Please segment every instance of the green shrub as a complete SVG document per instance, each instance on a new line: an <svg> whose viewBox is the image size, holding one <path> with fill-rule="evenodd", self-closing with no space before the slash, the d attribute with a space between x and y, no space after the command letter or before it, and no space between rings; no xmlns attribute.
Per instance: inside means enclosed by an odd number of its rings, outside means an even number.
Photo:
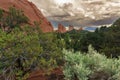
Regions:
<svg viewBox="0 0 120 80"><path fill-rule="evenodd" d="M110 75L108 79L113 80L120 80L120 76L119 78L120 72L119 73L120 69L120 58L118 59L109 59L105 56L101 54L100 54L96 51L95 51L90 45L87 53L84 53L78 52L74 53L69 51L64 50L63 52L65 55L64 60L65 58L65 63L66 61L64 68L63 66L64 71L63 71L65 76L65 80L74 80L76 78L79 80L88 80L92 74L99 73L97 72L102 72L102 71L107 74L108 72Z"/></svg>
<svg viewBox="0 0 120 80"><path fill-rule="evenodd" d="M0 74L2 74L4 76L5 80L9 79L10 80L14 80L16 75L17 80L20 77L22 80L32 68L35 68L32 66L37 66L33 64L38 60L38 56L41 54L42 50L42 48L40 44L39 43L39 39L37 35L36 34L30 35L31 34L26 34L19 30L19 28L15 28L11 33L7 34L7 33L2 31L1 29L0 32L0 56L1 54L0 63L3 65L0 65L0 71L3 71Z"/></svg>
<svg viewBox="0 0 120 80"><path fill-rule="evenodd" d="M41 69L46 70L46 72L53 68L57 66L58 61L62 59L62 53L61 49L59 49L57 44L57 40L53 34L51 33L43 33L39 32L39 29L33 28L28 26L24 26L23 30L17 27L12 30L9 34L5 32L0 29L0 77L1 75L3 76L5 80L23 80L28 77L28 74L32 71L36 69Z"/></svg>
<svg viewBox="0 0 120 80"><path fill-rule="evenodd" d="M28 17L25 16L23 12L23 11L17 9L13 7L10 7L8 13L7 13L1 9L0 10L0 28L4 31L9 31L14 28L17 27L21 27L19 26L27 23L28 23L29 20Z"/></svg>

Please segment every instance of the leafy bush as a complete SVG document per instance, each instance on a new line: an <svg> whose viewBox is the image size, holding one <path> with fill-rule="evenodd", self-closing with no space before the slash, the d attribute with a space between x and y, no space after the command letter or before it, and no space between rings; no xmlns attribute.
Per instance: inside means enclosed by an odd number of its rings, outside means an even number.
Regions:
<svg viewBox="0 0 120 80"><path fill-rule="evenodd" d="M9 34L5 32L0 29L0 76L2 75L4 78L4 80L22 80L28 77L28 73L34 70L35 69L42 69L46 70L46 71L51 69L57 66L58 61L62 59L62 52L58 47L57 42L56 44L57 40L55 37L52 33L43 33L39 32L39 29L34 28L27 26L23 26L25 27L21 29L17 27L12 30Z"/></svg>
<svg viewBox="0 0 120 80"><path fill-rule="evenodd" d="M110 76L107 78L110 80L119 80L120 78L120 71L119 73L120 69L120 58L118 59L109 59L105 56L101 54L100 54L96 51L90 46L89 47L88 52L83 54L84 53L78 52L74 53L69 51L64 50L63 53L65 54L65 58L64 56L66 62L64 68L63 66L64 71L63 71L65 76L65 80L75 80L76 77L79 80L86 80L90 79L91 76L96 73L100 72L104 71L103 72L107 74L108 72Z"/></svg>
<svg viewBox="0 0 120 80"><path fill-rule="evenodd" d="M9 31L14 28L17 27L18 27L22 24L28 23L29 19L24 15L23 11L17 9L13 7L10 7L8 12L7 14L4 10L0 9L0 28L4 31Z"/></svg>
<svg viewBox="0 0 120 80"><path fill-rule="evenodd" d="M38 36L34 34L32 35L23 33L23 32L18 29L20 28L16 28L9 34L8 34L0 30L0 37L1 35L0 42L0 55L1 55L0 59L0 63L4 65L0 65L0 70L3 75L5 79L5 80L9 79L10 80L14 80L16 75L17 76L23 78L25 78L22 76L26 76L26 75L33 67L35 63L38 59L38 57L41 53L42 52L42 48L40 44L39 45L39 40Z"/></svg>
<svg viewBox="0 0 120 80"><path fill-rule="evenodd" d="M95 49L96 50L101 53L104 52L105 55L110 58L112 57L114 58L118 58L119 55L120 57L120 18L114 22L113 25L106 27L108 26L101 26L100 28L96 28L95 32L91 32L83 30L81 31L74 30L64 33L58 33L58 38L63 39L65 43L65 47L64 48L68 50L69 50L73 49L75 52L78 51L87 52L88 50L88 48L89 44L93 44L92 45Z"/></svg>
<svg viewBox="0 0 120 80"><path fill-rule="evenodd" d="M27 78L28 77L28 73L34 70L35 69L43 69L47 72L51 69L55 67L59 64L61 63L63 57L61 48L59 48L61 45L61 40L57 40L56 35L53 33L42 33L41 29L37 26L39 26L36 21L34 28L33 28L30 26L25 25L27 22L28 24L28 19L23 13L21 10L18 10L13 7L10 7L8 13L7 13L3 10L0 9L0 78L2 75L3 79L4 80L23 80ZM22 28L21 26L22 24ZM24 23L24 26L23 25Z"/></svg>

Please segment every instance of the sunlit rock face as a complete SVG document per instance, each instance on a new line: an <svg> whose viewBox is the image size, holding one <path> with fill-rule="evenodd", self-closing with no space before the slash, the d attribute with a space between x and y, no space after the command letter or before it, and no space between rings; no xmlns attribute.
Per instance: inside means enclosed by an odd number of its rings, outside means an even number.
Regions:
<svg viewBox="0 0 120 80"><path fill-rule="evenodd" d="M82 31L83 29L81 26L78 30L78 31Z"/></svg>
<svg viewBox="0 0 120 80"><path fill-rule="evenodd" d="M44 32L52 32L53 30L53 28L50 22L45 18L41 12L33 3L28 1L29 0L1 0L0 3L0 8L4 10L4 11L8 11L9 7L14 7L23 11L25 16L27 16L29 19L29 23L30 25L34 25L34 22L36 22L40 23L41 30Z"/></svg>
<svg viewBox="0 0 120 80"><path fill-rule="evenodd" d="M66 32L66 28L61 24L58 24L58 28L57 32L61 33L65 33Z"/></svg>

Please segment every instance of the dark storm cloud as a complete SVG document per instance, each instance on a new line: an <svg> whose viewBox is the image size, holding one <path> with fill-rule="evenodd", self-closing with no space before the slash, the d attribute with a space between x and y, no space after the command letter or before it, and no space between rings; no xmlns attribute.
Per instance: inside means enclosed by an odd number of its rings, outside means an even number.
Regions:
<svg viewBox="0 0 120 80"><path fill-rule="evenodd" d="M37 5L37 6L43 13L53 24L53 25L57 26L58 23L61 23L65 25L66 26L70 25L68 24L78 27L94 26L107 25L112 24L115 20L116 19L120 17L120 0L62 0L64 1L68 1L70 2L62 3L58 3L57 4L58 0L29 0L33 2Z"/></svg>

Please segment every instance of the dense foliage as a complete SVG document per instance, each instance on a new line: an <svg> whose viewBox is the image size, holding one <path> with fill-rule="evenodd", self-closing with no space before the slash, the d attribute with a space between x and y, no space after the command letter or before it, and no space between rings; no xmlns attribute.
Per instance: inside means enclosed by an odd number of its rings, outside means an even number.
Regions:
<svg viewBox="0 0 120 80"><path fill-rule="evenodd" d="M29 27L30 26L26 27L24 25L24 29L22 31L18 28L15 28L11 33L7 34L7 33L0 30L0 64L0 74L2 74L4 78L6 78L5 80L9 79L10 80L14 80L16 75L17 76L21 78L20 79L25 77L26 79L26 74L35 69L41 69L48 70L53 68L57 66L62 60L62 53L60 48L59 47L58 49L59 45L57 45L57 41L58 42L54 35L51 33L47 34L41 33L40 34L36 31L37 30Z"/></svg>
<svg viewBox="0 0 120 80"><path fill-rule="evenodd" d="M61 48L58 47L61 46L61 40L59 40L57 39L55 34L53 33L42 33L40 28L36 26L38 26L39 25L34 26L34 28L28 25L26 25L24 24L24 27L21 27L21 24L25 23L27 23L26 21L26 17L22 14L24 13L18 13L21 12L13 8L10 8L9 14L5 15L7 16L0 16L1 17L0 20L5 20L4 22L0 22L1 23L0 28L1 26L0 33L0 79L5 80L23 80L27 78L29 73L34 70L44 70L47 72L53 68L59 65L61 65L60 64L62 60L62 52ZM3 28L2 24L4 24L5 28L3 30L2 26ZM1 10L0 13L2 15L3 11L2 13L3 10ZM5 29L6 27L10 29L6 30ZM6 21L7 19L8 21L8 22Z"/></svg>
<svg viewBox="0 0 120 80"><path fill-rule="evenodd" d="M58 38L62 39L65 43L64 49L65 48L69 50L73 49L75 52L78 51L86 52L88 51L87 46L88 48L88 45L92 44L92 45L95 49L96 50L100 52L104 52L107 57L116 57L120 56L120 27L119 22L120 24L120 19L117 20L117 21L113 23L114 24L108 27L106 26L101 26L101 27L96 29L95 32L83 31L85 30L81 31L78 31L80 32L73 30L69 32L63 33L62 34L58 33Z"/></svg>
<svg viewBox="0 0 120 80"><path fill-rule="evenodd" d="M80 50L85 46L89 46L84 44L84 46L82 46L81 43L83 38L87 36L85 35L88 34L88 31L81 31L77 32L76 30L72 30L72 31L65 33L57 33L57 38L63 40L64 42L64 46L63 47L68 50L71 50L78 51Z"/></svg>
<svg viewBox="0 0 120 80"><path fill-rule="evenodd" d="M28 19L23 13L21 10L17 10L16 8L12 7L10 7L8 12L3 11L5 10L0 9L0 28L4 31L9 31L13 28L18 27L22 24L28 23L29 20Z"/></svg>
<svg viewBox="0 0 120 80"><path fill-rule="evenodd" d="M69 51L64 50L65 57L64 57L66 62L64 67L64 71L63 71L65 76L65 80L120 80L120 71L119 73L120 69L120 58L118 59L109 59L105 56L101 54L100 54L96 51L95 51L90 45L87 53L76 52L76 53Z"/></svg>
<svg viewBox="0 0 120 80"><path fill-rule="evenodd" d="M120 52L120 19L117 20L114 24L109 27L103 26L101 28L97 28L94 32L84 31L86 30L79 31L73 30L69 32L63 33L42 33L41 29L38 26L40 25L35 22L35 26L33 28L29 25L27 25L29 20L28 19L23 13L21 10L18 10L12 7L11 7L8 12L4 12L6 11L0 9L0 79L3 80L24 80L28 77L30 72L36 70L43 70L47 72L57 66L60 66L64 64L64 69L65 79L68 80L78 79L81 80L96 80L94 76L98 77L98 75L103 76L99 78L102 79L104 78L108 80L118 80L120 79L119 74L120 76L120 58L119 60ZM89 49L87 48L89 44L93 44L91 45L96 49L94 50L90 47ZM106 56L102 55L96 51L103 52ZM62 51L63 47L64 48L70 51ZM109 58L109 59L106 57L117 57L116 59L112 58L114 59ZM78 51L83 51L81 52L76 52Z"/></svg>

